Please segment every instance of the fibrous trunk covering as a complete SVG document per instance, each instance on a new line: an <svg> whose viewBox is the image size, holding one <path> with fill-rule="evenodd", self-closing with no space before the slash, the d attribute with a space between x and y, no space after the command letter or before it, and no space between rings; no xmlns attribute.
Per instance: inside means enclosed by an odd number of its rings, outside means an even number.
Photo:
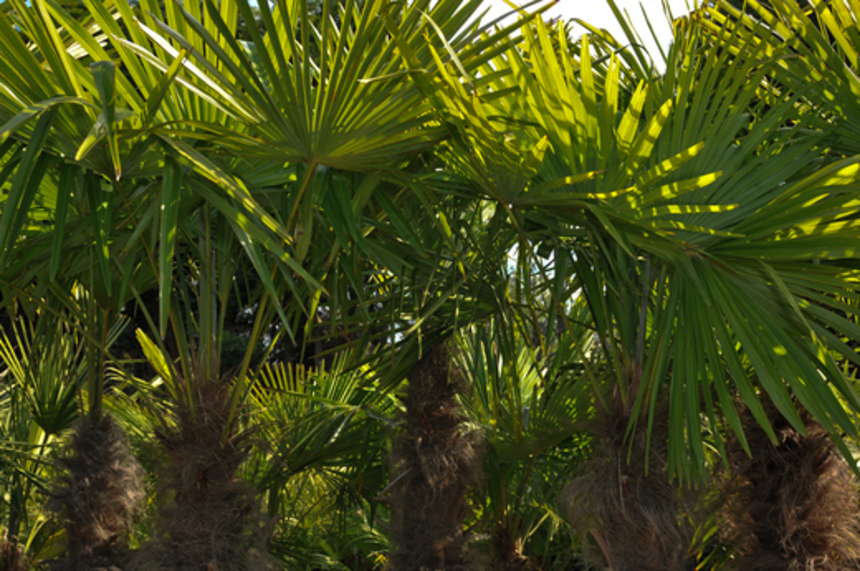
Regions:
<svg viewBox="0 0 860 571"><path fill-rule="evenodd" d="M27 565L22 550L15 540L15 538L7 539L5 532L0 537L0 571L26 571Z"/></svg>
<svg viewBox="0 0 860 571"><path fill-rule="evenodd" d="M499 523L492 537L492 543L495 556L490 567L493 571L535 571L539 569L529 558L522 553L522 540L518 528L513 530Z"/></svg>
<svg viewBox="0 0 860 571"><path fill-rule="evenodd" d="M564 490L562 501L566 505L572 528L584 536L591 535L613 571L679 571L683 569L688 544L686 530L678 523L682 497L676 486L671 483L665 470L666 440L666 427L657 425L653 429L650 448L647 445L647 428L640 423L631 436L632 443L625 438L630 417L619 406L617 412L606 414L595 426L594 455L582 468L578 476Z"/></svg>
<svg viewBox="0 0 860 571"><path fill-rule="evenodd" d="M461 378L453 366L446 348L437 348L421 359L409 377L409 384L405 400L406 410L403 416L404 433L395 440L393 447L393 473L391 489L391 538L396 548L389 558L390 568L397 571L444 570L472 570L466 552L466 541L462 525L466 510L466 493L469 485L477 479L478 456L470 440L462 431L463 419L455 396L463 390Z"/></svg>
<svg viewBox="0 0 860 571"><path fill-rule="evenodd" d="M858 534L858 499L855 477L823 427L804 411L801 416L808 433L804 438L772 406L767 415L779 442L775 446L748 411L744 418L744 430L752 455L748 456L739 442L735 441L729 448L732 476L726 488L723 512L728 538L735 548L734 569L741 571L834 571L855 568L860 556L860 538Z"/></svg>
<svg viewBox="0 0 860 571"><path fill-rule="evenodd" d="M196 373L191 385L195 403L181 402L176 406L177 427L168 434L157 434L167 455L160 476L163 505L159 513L159 532L161 537L144 546L132 563L131 569L141 571L260 571L269 567L264 547L265 539L264 529L252 486L236 478L236 473L249 451L248 436L227 430L230 407L229 393L223 383L202 378Z"/></svg>
<svg viewBox="0 0 860 571"><path fill-rule="evenodd" d="M65 558L51 564L54 571L86 571L100 567L121 566L127 554L127 536L135 517L140 512L145 494L142 477L144 471L132 454L125 436L113 420L107 415L88 415L73 428L70 454L59 462L68 471L51 495L48 507L59 515L65 524L67 546Z"/></svg>

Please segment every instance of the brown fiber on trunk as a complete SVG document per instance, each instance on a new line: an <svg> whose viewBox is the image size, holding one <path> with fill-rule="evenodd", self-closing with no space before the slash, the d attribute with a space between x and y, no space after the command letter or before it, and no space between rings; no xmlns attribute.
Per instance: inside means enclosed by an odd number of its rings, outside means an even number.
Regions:
<svg viewBox="0 0 860 571"><path fill-rule="evenodd" d="M66 528L66 553L64 558L51 563L52 571L86 571L100 567L121 566L127 555L127 536L135 517L140 513L145 492L143 484L143 470L132 454L126 438L119 426L107 415L87 415L73 428L69 455L59 460L66 472L50 495L48 508L59 515Z"/></svg>
<svg viewBox="0 0 860 571"><path fill-rule="evenodd" d="M188 402L180 402L176 408L177 427L168 434L158 434L165 453L160 475L162 506L159 513L159 538L144 546L130 566L133 571L260 571L271 567L265 552L265 530L252 485L236 478L236 472L250 450L247 433L226 432L230 407L229 393L224 383L201 378L196 372L191 384L195 399L193 412Z"/></svg>
<svg viewBox="0 0 860 571"><path fill-rule="evenodd" d="M687 530L679 523L683 496L665 472L666 442L666 426L658 425L653 428L650 449L646 447L647 427L640 423L632 435L632 444L625 436L630 418L617 403L617 410L604 415L592 429L595 437L592 458L584 464L577 476L565 489L561 497L573 529L585 538L590 534L613 571L683 571L688 544Z"/></svg>
<svg viewBox="0 0 860 571"><path fill-rule="evenodd" d="M7 539L5 531L0 537L0 571L26 571L28 568L23 552L14 537L11 539Z"/></svg>
<svg viewBox="0 0 860 571"><path fill-rule="evenodd" d="M495 554L495 558L490 567L493 571L535 571L539 569L529 558L522 553L522 540L519 534L512 534L509 529L501 525L498 525L492 537L492 543Z"/></svg>
<svg viewBox="0 0 860 571"><path fill-rule="evenodd" d="M858 497L854 475L824 428L805 411L800 413L808 434L804 437L790 425L772 405L767 414L779 442L775 446L748 411L743 418L744 431L753 457L748 456L737 439L730 445L729 452L732 475L725 488L722 513L727 539L734 547L735 553L732 568L741 571L838 571L857 568L860 557L860 538L858 534Z"/></svg>
<svg viewBox="0 0 860 571"><path fill-rule="evenodd" d="M479 457L469 437L463 433L463 418L455 396L463 391L462 378L453 365L446 349L437 348L420 360L408 378L409 382L405 400L406 410L402 417L403 433L395 439L392 452L393 462L391 493L391 538L395 548L389 559L390 571L453 570L473 571L474 567L466 552L466 539L462 524L467 508L466 494L469 485L476 481L479 468Z"/></svg>

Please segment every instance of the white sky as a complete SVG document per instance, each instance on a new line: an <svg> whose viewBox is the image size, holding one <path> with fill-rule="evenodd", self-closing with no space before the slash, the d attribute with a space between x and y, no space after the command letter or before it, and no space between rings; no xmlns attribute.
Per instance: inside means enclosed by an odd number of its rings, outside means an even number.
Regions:
<svg viewBox="0 0 860 571"><path fill-rule="evenodd" d="M558 0L555 6L545 13L545 17L560 17L564 20L579 18L598 28L605 28L622 41L624 36L621 28L618 24L607 0ZM671 30L663 10L663 0L616 0L616 5L630 16L634 28L642 38L648 50L654 50L651 36L642 13L643 9L664 46L671 40ZM504 0L484 0L485 6L491 9L485 21L487 22L510 11ZM667 0L672 15L677 18L688 13L687 4L692 8L695 0ZM651 53L655 61L660 60L659 53L655 51ZM543 2L530 7L530 11L547 3ZM513 0L520 5L529 0Z"/></svg>

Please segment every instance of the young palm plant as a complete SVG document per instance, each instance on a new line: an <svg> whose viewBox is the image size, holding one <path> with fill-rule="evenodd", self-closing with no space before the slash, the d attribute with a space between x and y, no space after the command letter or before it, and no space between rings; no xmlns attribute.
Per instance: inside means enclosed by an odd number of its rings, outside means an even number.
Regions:
<svg viewBox="0 0 860 571"><path fill-rule="evenodd" d="M535 331L512 311L483 323L473 325L460 333L458 360L471 387L469 398L464 399L464 407L471 421L479 425L485 439L484 479L474 492L480 516L473 526L488 538L490 569L515 570L563 568L573 560L552 560L553 541L560 528L567 528L557 500L571 467L584 462L588 453L588 438L583 432L589 402L580 360L570 349L590 334L584 327L575 341L567 330L560 336L549 333L543 323Z"/></svg>
<svg viewBox="0 0 860 571"><path fill-rule="evenodd" d="M280 362L266 364L254 376L250 390L249 401L259 433L246 473L256 482L270 517L278 517L270 550L290 568L339 568L343 565L369 565L371 560L383 561L389 545L376 523L382 512L380 497L387 480L385 459L396 406L394 396L367 382L372 370L367 366L349 369L345 365L352 359L345 353L335 358L329 368L307 368L303 365Z"/></svg>

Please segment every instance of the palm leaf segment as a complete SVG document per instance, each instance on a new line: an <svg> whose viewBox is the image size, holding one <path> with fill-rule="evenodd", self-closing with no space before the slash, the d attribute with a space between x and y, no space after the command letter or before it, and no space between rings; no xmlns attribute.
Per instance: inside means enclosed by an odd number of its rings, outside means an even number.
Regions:
<svg viewBox="0 0 860 571"><path fill-rule="evenodd" d="M714 39L723 42L736 56L746 59L752 58L751 48L755 49L758 57L771 58L775 64L762 86L763 92L791 92L800 94L806 123L829 134L827 145L835 156L849 156L857 154L860 114L857 98L860 88L857 73L860 54L860 28L857 23L857 5L843 0L831 2L815 1L801 4L795 0L784 0L779 2L747 2L747 11L741 12L726 1L718 2L713 6L695 13L703 28ZM736 23L738 32L734 37L727 37L724 32L732 23Z"/></svg>

